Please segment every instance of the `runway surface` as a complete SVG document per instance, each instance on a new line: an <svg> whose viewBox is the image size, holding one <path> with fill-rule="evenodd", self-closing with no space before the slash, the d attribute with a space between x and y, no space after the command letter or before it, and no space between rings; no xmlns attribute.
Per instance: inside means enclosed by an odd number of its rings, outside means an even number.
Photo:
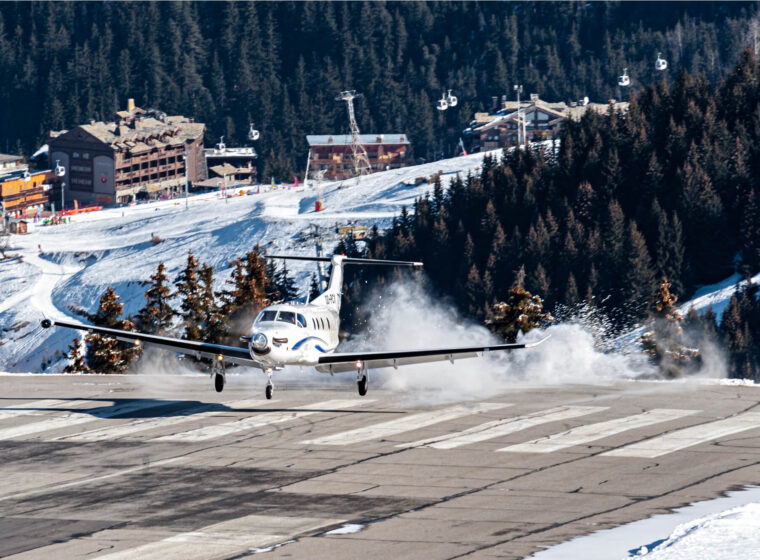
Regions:
<svg viewBox="0 0 760 560"><path fill-rule="evenodd" d="M231 376L223 394L214 393L208 378L164 376L1 376L0 415L0 556L20 560L57 558L111 560L123 559L342 558L521 558L567 539L651 516L760 479L760 387L641 382L602 386L525 387L476 401L413 405L413 395L374 390L359 398L352 383L337 381L333 386L278 388L273 401L263 399L263 386ZM611 557L623 557L627 551L612 551Z"/></svg>

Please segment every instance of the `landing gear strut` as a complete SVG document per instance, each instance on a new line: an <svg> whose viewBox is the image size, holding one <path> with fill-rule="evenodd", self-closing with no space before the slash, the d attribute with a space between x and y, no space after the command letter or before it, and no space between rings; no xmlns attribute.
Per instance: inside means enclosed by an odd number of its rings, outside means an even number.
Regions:
<svg viewBox="0 0 760 560"><path fill-rule="evenodd" d="M365 396L368 390L369 376L366 366L363 362L357 362L357 386L358 392L360 396Z"/></svg>
<svg viewBox="0 0 760 560"><path fill-rule="evenodd" d="M220 393L223 391L226 381L226 372L224 362L220 360L214 360L211 374L214 380L214 387L216 391Z"/></svg>
<svg viewBox="0 0 760 560"><path fill-rule="evenodd" d="M265 391L265 395L267 400L271 400L273 395L273 390L274 388L272 380L272 369L267 369L266 371L268 378L267 385Z"/></svg>

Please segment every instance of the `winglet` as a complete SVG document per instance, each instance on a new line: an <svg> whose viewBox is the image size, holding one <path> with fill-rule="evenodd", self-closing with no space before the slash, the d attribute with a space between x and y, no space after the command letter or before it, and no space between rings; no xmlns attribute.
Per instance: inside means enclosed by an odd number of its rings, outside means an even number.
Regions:
<svg viewBox="0 0 760 560"><path fill-rule="evenodd" d="M536 342L527 344L526 343L525 348L532 348L537 346L541 344L550 338L551 338L551 335L547 335L547 336L540 340Z"/></svg>

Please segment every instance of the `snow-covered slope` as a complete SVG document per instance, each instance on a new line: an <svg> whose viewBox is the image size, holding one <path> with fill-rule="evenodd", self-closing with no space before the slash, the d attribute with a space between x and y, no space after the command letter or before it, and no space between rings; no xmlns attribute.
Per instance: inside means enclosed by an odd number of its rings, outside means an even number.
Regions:
<svg viewBox="0 0 760 560"><path fill-rule="evenodd" d="M144 303L145 282L161 260L166 264L171 278L183 267L189 249L203 262L214 265L219 289L229 275L231 262L258 244L270 253L314 255L314 242L308 236L312 223L322 226L327 233L322 242L327 250L340 240L335 227L354 223L368 226L388 227L404 206L411 206L416 198L432 190L430 176L441 171L444 187L459 173L463 175L480 167L484 154L474 154L417 166L377 173L362 180L324 183L324 211L314 213L315 188L270 190L266 187L248 189L247 195L221 199L215 194L193 196L186 211L184 200L165 201L74 216L71 224L38 228L27 236L12 236L10 253L20 255L24 261L13 260L0 262L0 371L40 371L41 360L54 358L57 351L64 353L73 336L62 329L42 330L38 325L43 316L55 318L72 317L71 304L93 312L106 286L112 286L123 299L127 315L136 312ZM305 264L291 266L303 289L314 265ZM154 245L151 240L154 235L163 241ZM418 186L413 184L421 177L425 179Z"/></svg>

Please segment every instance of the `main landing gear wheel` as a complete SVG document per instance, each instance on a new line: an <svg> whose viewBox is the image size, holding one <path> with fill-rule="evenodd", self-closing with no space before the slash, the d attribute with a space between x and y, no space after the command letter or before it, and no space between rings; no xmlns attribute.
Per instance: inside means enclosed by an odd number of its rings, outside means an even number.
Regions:
<svg viewBox="0 0 760 560"><path fill-rule="evenodd" d="M366 375L362 375L357 381L357 386L358 392L360 396L364 396L367 394L368 386L368 379Z"/></svg>
<svg viewBox="0 0 760 560"><path fill-rule="evenodd" d="M214 378L214 387L216 392L220 393L223 391L226 381L226 373L223 361L216 361L215 359L212 369L212 375Z"/></svg>
<svg viewBox="0 0 760 560"><path fill-rule="evenodd" d="M222 392L224 388L225 384L225 380L224 375L217 373L215 376L214 381L214 385L216 392Z"/></svg>

